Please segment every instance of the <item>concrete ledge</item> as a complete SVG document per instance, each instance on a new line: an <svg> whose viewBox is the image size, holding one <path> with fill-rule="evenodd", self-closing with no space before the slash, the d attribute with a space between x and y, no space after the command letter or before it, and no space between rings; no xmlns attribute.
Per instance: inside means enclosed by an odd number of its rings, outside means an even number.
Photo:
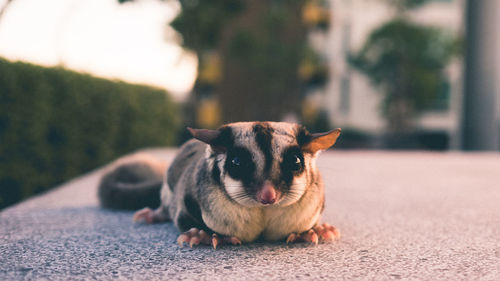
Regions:
<svg viewBox="0 0 500 281"><path fill-rule="evenodd" d="M96 185L102 169L76 179L47 194L31 199L0 213L0 280L81 280L85 279L172 280L208 279L213 280L261 280L376 279L380 280L399 279L447 280L468 279L497 280L500 275L500 154L494 153L479 154L402 152L324 152L318 163L327 183L327 199L323 220L336 226L343 232L340 242L315 246L300 244L288 246L282 243L260 243L231 247L223 247L215 251L208 247L180 248L174 243L178 233L171 223L155 225L134 225L131 221L132 212L116 212L100 209L97 204ZM167 161L172 160L174 150L152 150L147 152Z"/></svg>

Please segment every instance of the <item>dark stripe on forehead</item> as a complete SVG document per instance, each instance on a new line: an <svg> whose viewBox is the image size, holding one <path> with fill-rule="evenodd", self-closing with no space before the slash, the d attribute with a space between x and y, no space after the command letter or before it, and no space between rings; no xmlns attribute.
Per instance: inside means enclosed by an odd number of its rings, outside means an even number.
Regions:
<svg viewBox="0 0 500 281"><path fill-rule="evenodd" d="M301 147L306 144L310 142L312 138L311 134L309 133L305 127L301 126L300 126L297 132L296 138L298 143L299 147Z"/></svg>
<svg viewBox="0 0 500 281"><path fill-rule="evenodd" d="M265 166L264 170L266 173L271 169L273 156L272 155L272 134L275 130L266 122L257 122L253 127L253 131L255 134L255 139L257 144L263 153L265 160Z"/></svg>
<svg viewBox="0 0 500 281"><path fill-rule="evenodd" d="M234 146L234 138L232 130L233 129L229 126L223 126L218 129L220 131L220 135L213 141L213 145L223 147L228 150L232 147Z"/></svg>

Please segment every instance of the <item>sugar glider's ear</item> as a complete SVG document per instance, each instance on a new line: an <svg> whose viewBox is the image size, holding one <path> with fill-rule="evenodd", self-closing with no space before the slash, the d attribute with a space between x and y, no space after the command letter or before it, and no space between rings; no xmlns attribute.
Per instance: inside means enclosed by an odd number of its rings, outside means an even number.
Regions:
<svg viewBox="0 0 500 281"><path fill-rule="evenodd" d="M187 128L190 133L191 133L192 137L210 145L214 151L218 153L222 153L226 151L225 147L221 144L220 140L221 132L220 130L198 129L188 128Z"/></svg>
<svg viewBox="0 0 500 281"><path fill-rule="evenodd" d="M323 133L318 133L310 134L310 139L306 143L302 145L302 151L313 154L321 150L325 150L334 145L341 132L341 128L339 128Z"/></svg>

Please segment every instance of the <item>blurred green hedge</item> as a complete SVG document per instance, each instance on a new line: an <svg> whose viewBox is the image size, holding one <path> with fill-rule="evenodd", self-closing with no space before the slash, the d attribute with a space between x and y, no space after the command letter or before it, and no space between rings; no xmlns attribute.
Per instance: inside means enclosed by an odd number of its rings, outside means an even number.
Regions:
<svg viewBox="0 0 500 281"><path fill-rule="evenodd" d="M141 147L171 145L176 143L179 121L178 107L164 90L95 78L89 75L81 74L58 68L46 68L24 63L13 63L0 58L0 209L29 196L46 190L57 184L104 164L113 159Z"/></svg>

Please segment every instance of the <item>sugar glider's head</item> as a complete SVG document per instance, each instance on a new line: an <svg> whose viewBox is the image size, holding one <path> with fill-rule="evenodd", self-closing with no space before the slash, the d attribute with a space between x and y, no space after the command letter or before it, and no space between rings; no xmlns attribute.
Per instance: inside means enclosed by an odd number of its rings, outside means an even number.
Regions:
<svg viewBox="0 0 500 281"><path fill-rule="evenodd" d="M206 155L213 180L222 187L230 198L239 204L249 207L272 205L286 206L297 202L302 196L310 185L314 183L319 175L315 164L315 160L319 152L328 148L334 144L340 133L340 128L326 133L311 134L304 127L297 124L278 122L240 122L225 125L216 130L196 129L187 128L194 137L208 144Z"/></svg>

